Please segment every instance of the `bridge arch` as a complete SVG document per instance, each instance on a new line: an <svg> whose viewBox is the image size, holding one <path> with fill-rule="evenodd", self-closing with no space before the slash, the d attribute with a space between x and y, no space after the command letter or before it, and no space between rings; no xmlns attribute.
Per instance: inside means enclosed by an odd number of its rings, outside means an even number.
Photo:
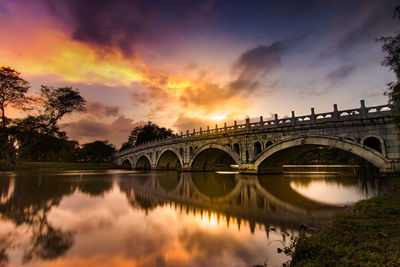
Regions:
<svg viewBox="0 0 400 267"><path fill-rule="evenodd" d="M265 149L266 149L270 146L274 144L275 142L271 140L267 140L265 143Z"/></svg>
<svg viewBox="0 0 400 267"><path fill-rule="evenodd" d="M183 164L181 153L176 150L172 148L166 148L162 150L161 150L159 154L159 156L156 160L156 166L157 168L166 169L177 169L182 168Z"/></svg>
<svg viewBox="0 0 400 267"><path fill-rule="evenodd" d="M237 153L239 156L241 152L241 146L239 142L237 142L233 144L233 151Z"/></svg>
<svg viewBox="0 0 400 267"><path fill-rule="evenodd" d="M327 146L332 147L346 151L356 155L368 161L378 168L382 168L388 160L380 153L371 148L365 147L357 143L337 137L311 135L309 136L303 136L290 138L272 145L255 159L254 166L258 171L275 172L281 172L282 165L292 158L301 153L323 146Z"/></svg>
<svg viewBox="0 0 400 267"><path fill-rule="evenodd" d="M205 166L210 166L211 161L215 160L217 158L211 158L205 159L201 156L206 152L209 151L213 151L216 153L212 153L212 156L216 157L221 156L224 154L228 155L232 160L232 164L238 165L240 168L241 164L239 159L239 155L230 149L226 146L218 144L212 143L204 145L197 149L191 157L189 163L189 167L193 170L205 170L208 168Z"/></svg>
<svg viewBox="0 0 400 267"><path fill-rule="evenodd" d="M143 154L139 156L138 157L135 164L135 168L138 169L151 169L151 160L148 155L144 154Z"/></svg>
<svg viewBox="0 0 400 267"><path fill-rule="evenodd" d="M364 136L361 140L361 143L363 146L371 148L385 155L386 155L385 147L383 138L379 136L375 135L366 135L368 136Z"/></svg>
<svg viewBox="0 0 400 267"><path fill-rule="evenodd" d="M257 140L258 141L254 142L253 146L254 150L254 158L255 158L263 151L263 147L262 142Z"/></svg>
<svg viewBox="0 0 400 267"><path fill-rule="evenodd" d="M121 163L122 168L127 169L132 169L133 166L131 161L127 158L126 158L122 160L122 165Z"/></svg>

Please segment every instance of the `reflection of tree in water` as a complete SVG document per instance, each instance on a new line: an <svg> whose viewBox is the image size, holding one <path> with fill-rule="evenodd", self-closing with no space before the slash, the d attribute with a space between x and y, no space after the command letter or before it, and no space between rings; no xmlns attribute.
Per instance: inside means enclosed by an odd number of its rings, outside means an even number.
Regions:
<svg viewBox="0 0 400 267"><path fill-rule="evenodd" d="M138 206L145 211L147 215L149 210L150 211L156 208L160 203L154 201L147 197L147 196L136 193L135 194L135 199L133 204L133 202L129 203L133 206Z"/></svg>
<svg viewBox="0 0 400 267"><path fill-rule="evenodd" d="M231 174L227 175L227 174L223 175L212 172L196 172L192 174L192 180L198 190L207 196L211 198L216 198L224 196L228 194L233 190L237 183L236 178L235 180L235 175Z"/></svg>
<svg viewBox="0 0 400 267"><path fill-rule="evenodd" d="M84 193L86 193L92 196L101 196L112 189L112 180L108 179L90 179L84 178L84 180L80 182L79 186L79 190Z"/></svg>
<svg viewBox="0 0 400 267"><path fill-rule="evenodd" d="M24 225L28 226L31 236L28 244L19 244L20 240L17 234L11 234L1 237L5 240L0 244L0 258L3 262L8 260L7 251L8 247L15 247L24 246L23 263L28 262L35 258L48 259L53 259L65 253L73 245L73 237L70 231L65 232L60 229L56 228L49 223L47 216L52 207L59 205L63 196L73 193L75 191L76 185L72 183L60 182L57 177L44 177L30 176L24 173L24 177L18 177L15 181L14 190L9 199L0 205L0 213L3 219L11 220L17 226ZM2 182L0 191L2 194L8 190Z"/></svg>
<svg viewBox="0 0 400 267"><path fill-rule="evenodd" d="M73 243L73 239L72 232L64 232L60 229L56 229L49 225L46 219L39 227L37 233L33 233L32 243L32 247L24 254L23 262L27 262L31 260L35 257L43 259L53 259L63 254L71 247Z"/></svg>

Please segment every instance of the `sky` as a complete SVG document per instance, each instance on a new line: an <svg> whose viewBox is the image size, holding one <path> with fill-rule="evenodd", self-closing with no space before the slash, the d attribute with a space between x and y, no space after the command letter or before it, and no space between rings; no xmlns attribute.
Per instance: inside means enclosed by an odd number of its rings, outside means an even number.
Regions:
<svg viewBox="0 0 400 267"><path fill-rule="evenodd" d="M239 1L231 0L172 0L166 1L144 0L0 0L0 66L9 66L17 70L31 85L30 94L38 93L41 84L56 87L70 86L78 89L87 102L87 111L73 114L63 119L60 125L70 139L84 143L96 140L108 140L119 148L134 127L150 121L178 132L226 124L233 125L233 120L242 121L246 118L256 119L260 116L270 120L276 112L280 117L290 116L292 109L298 115L308 115L312 106L317 113L332 111L335 103L339 109L357 108L363 98L368 106L386 104L388 100L384 95L386 84L395 78L389 69L381 65L384 55L376 38L395 34L400 24L393 17L394 8L400 2L392 0L326 0L322 1L268 0Z"/></svg>

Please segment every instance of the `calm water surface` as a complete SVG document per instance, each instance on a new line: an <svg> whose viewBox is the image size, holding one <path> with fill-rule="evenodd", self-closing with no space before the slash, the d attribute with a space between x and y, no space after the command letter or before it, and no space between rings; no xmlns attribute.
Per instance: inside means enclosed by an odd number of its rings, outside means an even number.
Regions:
<svg viewBox="0 0 400 267"><path fill-rule="evenodd" d="M280 265L290 259L282 253L277 253L277 249L290 242L290 237L297 234L300 223L312 225L326 220L336 213L341 211L343 206L379 194L374 179L366 179L350 175L330 174L317 174L245 176L229 173L149 172L113 171L28 172L0 173L0 266L192 266L251 266L268 262L268 266Z"/></svg>

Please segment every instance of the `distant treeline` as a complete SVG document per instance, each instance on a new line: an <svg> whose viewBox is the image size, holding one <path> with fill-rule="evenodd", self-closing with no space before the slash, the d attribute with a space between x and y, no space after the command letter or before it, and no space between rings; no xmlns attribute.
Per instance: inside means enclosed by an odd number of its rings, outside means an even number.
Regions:
<svg viewBox="0 0 400 267"><path fill-rule="evenodd" d="M18 160L32 161L49 162L108 162L111 158L112 154L116 151L115 147L107 141L100 141L100 140L85 144L79 145L78 141L72 140L68 140L65 138L61 138L49 135L44 135L38 138L37 139L34 145L28 149L22 150ZM0 160L5 160L5 152L2 146L0 146Z"/></svg>

